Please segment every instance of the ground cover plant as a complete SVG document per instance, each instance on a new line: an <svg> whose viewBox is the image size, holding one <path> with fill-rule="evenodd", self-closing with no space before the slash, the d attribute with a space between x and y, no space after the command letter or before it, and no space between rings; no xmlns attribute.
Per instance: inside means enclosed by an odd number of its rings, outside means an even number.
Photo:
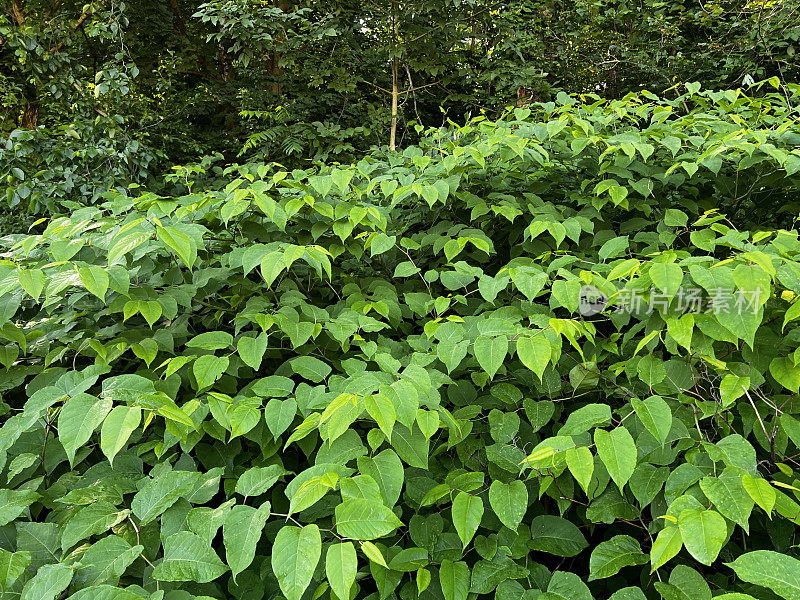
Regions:
<svg viewBox="0 0 800 600"><path fill-rule="evenodd" d="M0 352L3 423L0 429L0 599L5 600L271 599L470 600L799 599L800 439L800 241L795 225L800 164L799 87L769 81L751 89L708 92L691 83L673 100L642 92L614 100L558 94L555 100L423 134L421 143L398 152L375 152L352 164L293 170L271 163L175 170L171 183L187 188L176 196L110 190L94 203L3 237L0 270Z"/></svg>

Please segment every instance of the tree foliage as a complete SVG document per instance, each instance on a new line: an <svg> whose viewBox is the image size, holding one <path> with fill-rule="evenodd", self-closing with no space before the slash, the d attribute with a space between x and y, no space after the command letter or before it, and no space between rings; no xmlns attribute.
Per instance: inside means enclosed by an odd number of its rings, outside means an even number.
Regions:
<svg viewBox="0 0 800 600"><path fill-rule="evenodd" d="M246 598L409 600L651 598L797 599L798 451L800 242L794 223L800 164L797 86L770 80L751 90L703 91L694 83L673 100L642 91L614 100L558 94L555 100L423 134L420 144L398 152L375 151L355 163L289 170L276 163L249 163L209 172L178 171L188 190L180 195L110 191L95 203L49 219L35 233L6 235L0 268L1 404L0 577L1 598L139 599Z"/></svg>

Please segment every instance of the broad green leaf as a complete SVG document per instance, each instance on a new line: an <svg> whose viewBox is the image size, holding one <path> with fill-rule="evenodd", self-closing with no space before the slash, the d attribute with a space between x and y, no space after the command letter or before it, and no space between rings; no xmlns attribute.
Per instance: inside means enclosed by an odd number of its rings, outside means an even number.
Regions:
<svg viewBox="0 0 800 600"><path fill-rule="evenodd" d="M594 439L598 455L607 469L609 474L621 491L632 475L636 466L637 458L637 451L636 446L629 432L623 427L617 427L610 432L600 429L595 429Z"/></svg>
<svg viewBox="0 0 800 600"><path fill-rule="evenodd" d="M640 544L632 537L625 535L618 535L597 545L592 552L589 563L590 574L589 581L613 576L626 566L641 565L648 562L648 557L641 550Z"/></svg>
<svg viewBox="0 0 800 600"><path fill-rule="evenodd" d="M117 453L125 447L131 434L136 430L141 421L141 409L137 406L116 406L106 417L103 422L101 429L101 437L100 448L113 465L113 460Z"/></svg>
<svg viewBox="0 0 800 600"><path fill-rule="evenodd" d="M249 506L240 505L235 506L227 513L223 526L223 541L226 551L226 561L231 570L232 578L236 581L236 576L249 566L255 557L256 547L270 513L270 503L266 502L257 509Z"/></svg>
<svg viewBox="0 0 800 600"><path fill-rule="evenodd" d="M700 487L708 499L712 502L719 513L738 524L749 534L749 518L754 506L754 501L747 493L742 481L742 470L735 467L726 467L718 477L705 477L700 480Z"/></svg>
<svg viewBox="0 0 800 600"><path fill-rule="evenodd" d="M774 551L766 550L756 550L739 556L732 563L726 563L743 581L768 588L779 596L788 600L800 600L800 560Z"/></svg>
<svg viewBox="0 0 800 600"><path fill-rule="evenodd" d="M312 477L299 486L290 499L289 514L302 511L312 506L317 502L331 489L338 483L338 474L334 473L327 473L320 476Z"/></svg>
<svg viewBox="0 0 800 600"><path fill-rule="evenodd" d="M651 396L643 401L636 398L631 398L631 404L642 423L647 429L663 446L671 429L673 417L670 409L666 402L659 396Z"/></svg>
<svg viewBox="0 0 800 600"><path fill-rule="evenodd" d="M787 357L777 357L772 360L769 366L769 372L779 384L796 394L800 391L800 365L795 365L791 359Z"/></svg>
<svg viewBox="0 0 800 600"><path fill-rule="evenodd" d="M374 543L367 541L363 541L360 546L363 553L373 562L385 568L389 568L379 548Z"/></svg>
<svg viewBox="0 0 800 600"><path fill-rule="evenodd" d="M355 581L357 570L357 558L355 548L351 542L344 542L342 543L333 544L327 549L325 570L327 578L333 592L337 598L346 600L350 598L350 591Z"/></svg>
<svg viewBox="0 0 800 600"><path fill-rule="evenodd" d="M268 334L262 333L255 338L244 336L238 339L237 348L240 357L246 365L257 371L259 369L268 345Z"/></svg>
<svg viewBox="0 0 800 600"><path fill-rule="evenodd" d="M505 336L489 336L481 335L475 340L473 352L475 357L483 370L493 378L502 365L507 354L508 348L508 338Z"/></svg>
<svg viewBox="0 0 800 600"><path fill-rule="evenodd" d="M170 471L160 474L152 479L148 479L132 499L131 504L132 513L139 519L141 525L145 525L155 519L171 506L180 498L189 494L193 491L201 476L199 472L183 471Z"/></svg>
<svg viewBox="0 0 800 600"><path fill-rule="evenodd" d="M75 583L82 587L108 582L115 585L126 570L141 554L144 546L139 545L131 546L127 541L116 535L106 535L86 550L81 559L81 568L75 573Z"/></svg>
<svg viewBox="0 0 800 600"><path fill-rule="evenodd" d="M387 535L403 524L392 511L382 504L375 501L361 498L363 499L349 499L336 506L335 512L336 532L344 537L362 540L372 540Z"/></svg>
<svg viewBox="0 0 800 600"><path fill-rule="evenodd" d="M117 509L114 505L105 501L99 501L81 508L71 517L64 528L61 539L61 550L67 550L79 542L93 535L98 535L103 533L126 518L130 511Z"/></svg>
<svg viewBox="0 0 800 600"><path fill-rule="evenodd" d="M321 555L321 538L319 529L314 523L304 527L284 526L278 533L272 548L271 555L272 568L283 593L288 600L299 600L310 583Z"/></svg>
<svg viewBox="0 0 800 600"><path fill-rule="evenodd" d="M394 405L386 395L379 393L377 394L369 394L364 397L364 405L368 413L375 421L388 439L392 439L392 433L396 419L396 413Z"/></svg>
<svg viewBox="0 0 800 600"><path fill-rule="evenodd" d="M297 404L294 399L280 400L276 398L272 398L267 404L264 410L264 417L269 430L276 439L289 428L295 417L297 412Z"/></svg>
<svg viewBox="0 0 800 600"><path fill-rule="evenodd" d="M492 482L489 491L489 501L492 509L503 524L508 528L516 532L528 508L528 493L524 482L515 479L509 485L496 480Z"/></svg>
<svg viewBox="0 0 800 600"><path fill-rule="evenodd" d="M531 336L521 336L517 338L516 349L518 357L525 366L536 374L541 381L544 372L551 359L552 347L549 340L542 334Z"/></svg>
<svg viewBox="0 0 800 600"><path fill-rule="evenodd" d="M0 489L0 526L6 525L19 517L25 510L29 506L39 498L39 494L31 490L18 490Z"/></svg>
<svg viewBox="0 0 800 600"><path fill-rule="evenodd" d="M577 435L586 432L599 425L605 424L611 421L611 409L609 405L605 404L589 404L571 412L567 418L565 423L558 433L560 435Z"/></svg>
<svg viewBox="0 0 800 600"><path fill-rule="evenodd" d="M102 423L112 409L112 401L105 397L100 399L85 393L80 393L67 398L59 414L58 421L58 436L70 462L73 463L77 450L89 441L93 433Z"/></svg>
<svg viewBox="0 0 800 600"><path fill-rule="evenodd" d="M33 268L31 269L20 269L18 272L18 276L20 284L27 294L31 296L36 302L39 299L46 283L46 277L43 271L38 268Z"/></svg>
<svg viewBox="0 0 800 600"><path fill-rule="evenodd" d="M777 495L775 488L764 479L760 478L755 478L747 473L742 473L742 483L745 490L753 501L766 512L767 516L771 518L771 514L774 507Z"/></svg>
<svg viewBox="0 0 800 600"><path fill-rule="evenodd" d="M460 561L454 562L446 559L441 562L439 571L440 585L445 600L466 600L470 584L470 569L466 563Z"/></svg>
<svg viewBox="0 0 800 600"><path fill-rule="evenodd" d="M650 552L651 572L661 567L678 554L683 545L680 529L676 526L668 525L659 532L654 542Z"/></svg>
<svg viewBox="0 0 800 600"><path fill-rule="evenodd" d="M653 263L648 272L655 286L670 298L677 294L683 281L683 272L680 266L673 263Z"/></svg>
<svg viewBox="0 0 800 600"><path fill-rule="evenodd" d="M4 592L8 591L14 583L24 572L26 568L31 562L31 553L26 551L11 552L4 549L0 549L0 589Z"/></svg>
<svg viewBox="0 0 800 600"><path fill-rule="evenodd" d="M73 577L74 567L63 563L45 565L39 568L33 578L26 583L21 592L20 600L53 600L63 592L68 586Z"/></svg>
<svg viewBox="0 0 800 600"><path fill-rule="evenodd" d="M198 391L203 391L212 386L222 375L229 366L229 357L220 357L212 355L204 355L195 360L192 369L197 385Z"/></svg>
<svg viewBox="0 0 800 600"><path fill-rule="evenodd" d="M161 581L192 581L198 583L206 583L212 581L227 572L228 568L219 558L215 551L206 545L200 537L193 533L186 531L180 531L170 536L164 540L164 558L154 569L152 575L154 579Z"/></svg>
<svg viewBox="0 0 800 600"><path fill-rule="evenodd" d="M302 356L292 359L290 362L292 368L295 373L304 378L315 383L319 383L323 381L331 374L332 368L326 363L312 356Z"/></svg>
<svg viewBox="0 0 800 600"><path fill-rule="evenodd" d="M594 457L588 447L576 447L567 449L565 456L568 469L585 493L588 493L589 485L591 482L594 469Z"/></svg>
<svg viewBox="0 0 800 600"><path fill-rule="evenodd" d="M466 548L472 538L479 527L484 511L483 501L478 496L474 496L464 492L459 492L453 501L452 508L452 520L458 535L462 542L462 547Z"/></svg>
<svg viewBox="0 0 800 600"><path fill-rule="evenodd" d="M258 496L269 490L281 476L287 472L278 465L272 465L267 467L252 467L248 469L238 477L235 487L236 492L246 497L253 496Z"/></svg>
<svg viewBox="0 0 800 600"><path fill-rule="evenodd" d="M230 333L222 331L208 331L195 336L186 343L186 347L199 348L209 350L229 349L233 344L233 337Z"/></svg>
<svg viewBox="0 0 800 600"><path fill-rule="evenodd" d="M89 292L98 297L101 301L105 301L105 296L109 286L109 275L105 268L97 266L91 266L87 267L82 267L78 269L79 276L81 281Z"/></svg>
<svg viewBox="0 0 800 600"><path fill-rule="evenodd" d="M104 585L93 586L81 589L70 596L67 600L141 600L142 596L132 591L118 587L104 584Z"/></svg>
<svg viewBox="0 0 800 600"><path fill-rule="evenodd" d="M727 527L724 519L718 512L711 510L684 509L678 517L678 527L680 528L681 536L684 545L691 555L702 564L711 565L718 555L727 537Z"/></svg>
<svg viewBox="0 0 800 600"><path fill-rule="evenodd" d="M195 242L187 234L173 226L162 227L160 226L156 228L157 237L166 247L174 252L190 270L197 258L197 250Z"/></svg>
<svg viewBox="0 0 800 600"><path fill-rule="evenodd" d="M566 519L552 515L541 515L534 518L531 524L531 533L532 537L531 546L534 550L564 557L571 557L577 555L589 545L577 525Z"/></svg>

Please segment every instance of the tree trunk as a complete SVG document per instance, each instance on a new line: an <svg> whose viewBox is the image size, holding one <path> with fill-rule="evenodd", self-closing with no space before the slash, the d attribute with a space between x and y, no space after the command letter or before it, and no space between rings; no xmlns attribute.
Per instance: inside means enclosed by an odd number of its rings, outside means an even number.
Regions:
<svg viewBox="0 0 800 600"><path fill-rule="evenodd" d="M392 83L391 106L391 122L389 146L390 151L396 150L396 142L398 111L399 89L399 69L397 53L397 45L399 34L399 23L397 2L392 2L393 41L392 46L394 50L392 60Z"/></svg>
<svg viewBox="0 0 800 600"><path fill-rule="evenodd" d="M25 19L20 0L12 0L11 4L11 8L12 16L16 24L19 26L23 24Z"/></svg>
<svg viewBox="0 0 800 600"><path fill-rule="evenodd" d="M275 48L268 59L268 69L274 80L269 86L269 91L278 95L282 95L282 71L280 63L281 55L279 50ZM289 10L289 4L288 0L276 0L275 3L281 11L285 13ZM285 36L276 36L276 44L279 45L285 40Z"/></svg>

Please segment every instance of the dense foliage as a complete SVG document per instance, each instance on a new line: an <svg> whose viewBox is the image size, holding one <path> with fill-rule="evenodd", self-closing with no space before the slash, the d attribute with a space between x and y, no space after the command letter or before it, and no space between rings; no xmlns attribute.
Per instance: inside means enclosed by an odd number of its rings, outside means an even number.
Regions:
<svg viewBox="0 0 800 600"><path fill-rule="evenodd" d="M3 424L0 433L0 598L4 600L189 600L193 598L377 600L591 600L800 598L798 454L800 450L800 241L795 226L800 165L799 87L772 80L749 90L707 92L694 85L672 101L644 92L613 100L566 95L458 127L425 131L419 146L368 155L351 165L289 170L274 163L178 168L169 185L185 188L177 196L110 189L90 204L0 239L0 351Z"/></svg>
<svg viewBox="0 0 800 600"><path fill-rule="evenodd" d="M349 162L374 145L389 145L394 113L397 142L404 146L418 141L417 127L441 126L447 118L460 123L485 111L494 119L509 104L552 99L559 90L621 98L628 92L646 90L675 97L678 82L700 81L706 89L732 89L775 76L783 82L796 82L800 73L796 56L800 34L799 0L762 1L618 0L508 0L501 2L478 0L297 0L88 0L4 0L0 5L0 131L41 128L31 164L19 165L29 182L51 157L51 141L61 139L63 125L78 135L82 145L120 153L119 186L149 168L132 162L123 137L141 145L133 155L166 156L161 163L185 163L220 151L231 161L244 149L249 159L309 168L311 158ZM83 129L97 119L120 119L107 140ZM92 157L76 167L94 172ZM78 194L71 187L56 196Z"/></svg>

